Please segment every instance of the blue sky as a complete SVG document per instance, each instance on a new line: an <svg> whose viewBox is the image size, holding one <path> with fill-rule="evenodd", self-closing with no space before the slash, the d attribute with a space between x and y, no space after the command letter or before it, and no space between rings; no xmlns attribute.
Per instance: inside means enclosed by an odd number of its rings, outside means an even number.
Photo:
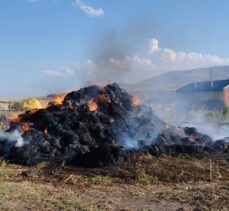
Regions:
<svg viewBox="0 0 229 211"><path fill-rule="evenodd" d="M229 0L194 0L190 1L182 0L60 0L0 0L0 71L1 75L0 96L14 96L41 95L56 91L67 90L73 88L78 88L88 81L92 80L129 82L136 82L157 74L176 69L185 69L215 65L229 65L229 50L227 46L229 34Z"/></svg>

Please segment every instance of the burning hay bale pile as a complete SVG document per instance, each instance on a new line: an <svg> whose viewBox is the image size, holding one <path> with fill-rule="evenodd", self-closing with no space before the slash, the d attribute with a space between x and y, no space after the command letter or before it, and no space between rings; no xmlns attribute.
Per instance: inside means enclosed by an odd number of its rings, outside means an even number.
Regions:
<svg viewBox="0 0 229 211"><path fill-rule="evenodd" d="M128 160L138 153L149 153L153 155L181 153L196 153L206 151L215 151L214 143L210 137L199 133L193 128L176 128L168 125L153 114L151 108L140 104L139 100L132 96L115 84L103 87L97 86L90 86L68 94L57 101L50 102L46 108L37 110L28 111L18 117L15 121L11 122L11 127L2 135L0 135L0 154L11 161L28 165L32 165L44 161L59 163L66 162L73 165L90 166L104 166L113 165L123 160ZM15 131L19 131L21 135L15 135Z"/></svg>

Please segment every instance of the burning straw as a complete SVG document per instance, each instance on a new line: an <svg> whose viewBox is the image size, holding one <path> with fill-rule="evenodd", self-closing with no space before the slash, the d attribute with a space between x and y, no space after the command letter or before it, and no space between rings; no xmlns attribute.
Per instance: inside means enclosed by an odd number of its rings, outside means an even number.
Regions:
<svg viewBox="0 0 229 211"><path fill-rule="evenodd" d="M119 87L118 84L111 84L104 87L94 85L60 96L50 103L45 108L25 112L11 122L11 127L7 131L0 133L0 154L11 161L24 164L31 165L46 161L50 162L61 163L65 162L73 165L94 166L102 166L115 165L122 161L129 160L136 154L141 153L147 153L157 156L164 154L174 155L185 153L191 154L209 152L219 149L224 142L220 141L216 146L209 136L200 133L194 128L176 128L161 120L153 113L151 108L141 104L140 100Z"/></svg>

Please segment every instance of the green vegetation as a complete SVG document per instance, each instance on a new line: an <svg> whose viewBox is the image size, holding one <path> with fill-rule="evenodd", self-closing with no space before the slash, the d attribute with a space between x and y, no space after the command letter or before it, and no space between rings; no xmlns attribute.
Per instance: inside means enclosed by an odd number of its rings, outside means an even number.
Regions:
<svg viewBox="0 0 229 211"><path fill-rule="evenodd" d="M135 181L143 185L148 185L155 184L156 181L154 177L146 173L146 172L145 168L143 168L135 167L134 176Z"/></svg>
<svg viewBox="0 0 229 211"><path fill-rule="evenodd" d="M68 195L65 195L58 198L55 203L57 203L58 207L63 209L66 210L75 210L84 211L95 210L89 205L84 205L84 203L78 198L74 195L72 194Z"/></svg>
<svg viewBox="0 0 229 211"><path fill-rule="evenodd" d="M19 110L17 111L22 110L22 107L21 103L17 102L14 103L9 106L9 109L14 110Z"/></svg>
<svg viewBox="0 0 229 211"><path fill-rule="evenodd" d="M107 176L97 175L93 175L90 179L92 183L97 184L102 184L108 181L109 179L109 177Z"/></svg>
<svg viewBox="0 0 229 211"><path fill-rule="evenodd" d="M48 162L42 162L36 165L37 170L38 169L41 170L49 167L50 165L50 163Z"/></svg>
<svg viewBox="0 0 229 211"><path fill-rule="evenodd" d="M3 160L0 160L0 177L9 177L15 175L17 172L13 169L7 166L7 162Z"/></svg>
<svg viewBox="0 0 229 211"><path fill-rule="evenodd" d="M225 120L229 119L229 107L227 106L225 106L223 110L207 110L203 112L207 115L206 116L209 120L216 121L224 120L227 119Z"/></svg>
<svg viewBox="0 0 229 211"><path fill-rule="evenodd" d="M213 120L218 120L222 118L223 116L223 115L222 111L213 110L209 110L209 112L208 110L206 115L208 119Z"/></svg>
<svg viewBox="0 0 229 211"><path fill-rule="evenodd" d="M225 106L223 110L223 116L229 117L229 107L227 106Z"/></svg>
<svg viewBox="0 0 229 211"><path fill-rule="evenodd" d="M165 198L176 198L180 196L181 192L177 190L173 189L168 190L162 191L158 193L158 196Z"/></svg>

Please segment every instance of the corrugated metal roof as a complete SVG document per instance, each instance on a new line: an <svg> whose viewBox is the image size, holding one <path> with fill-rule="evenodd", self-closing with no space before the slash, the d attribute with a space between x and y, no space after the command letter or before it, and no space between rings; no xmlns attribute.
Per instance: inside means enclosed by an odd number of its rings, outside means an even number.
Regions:
<svg viewBox="0 0 229 211"><path fill-rule="evenodd" d="M200 82L196 82L188 84L182 87L177 89L176 92L193 92L208 91L212 91L223 90L224 88L225 87L229 85L229 80L219 80L217 81L213 81L213 86L211 85L211 81Z"/></svg>

